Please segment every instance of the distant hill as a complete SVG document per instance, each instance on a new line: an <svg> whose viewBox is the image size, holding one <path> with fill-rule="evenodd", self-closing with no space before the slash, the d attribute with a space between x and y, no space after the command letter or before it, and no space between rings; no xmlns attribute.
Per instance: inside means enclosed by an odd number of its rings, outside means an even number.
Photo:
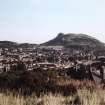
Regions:
<svg viewBox="0 0 105 105"><path fill-rule="evenodd" d="M39 45L38 46L39 46L42 48L46 47L47 48L53 48L57 49L61 48L65 51L70 52L68 53L75 51L89 52L92 51L96 53L97 54L103 55L104 54L105 56L105 43L103 43L93 37L83 34L75 34L71 33L67 34L59 33L55 38L47 42L43 43ZM36 47L38 45L37 44L22 43L18 43L9 41L0 41L0 48L31 48Z"/></svg>
<svg viewBox="0 0 105 105"><path fill-rule="evenodd" d="M18 43L10 41L0 41L0 48L31 48L36 46L36 44L23 43Z"/></svg>
<svg viewBox="0 0 105 105"><path fill-rule="evenodd" d="M0 48L8 48L13 47L17 47L18 44L16 42L6 41L0 41Z"/></svg>
<svg viewBox="0 0 105 105"><path fill-rule="evenodd" d="M94 38L90 36L83 34L72 34L74 33L67 34L59 33L55 38L49 41L42 44L40 45L43 46L62 46L66 49L68 49L72 51L75 50L77 50L88 51L86 50L91 51L100 51L98 50L103 51L104 50L105 52L105 44Z"/></svg>

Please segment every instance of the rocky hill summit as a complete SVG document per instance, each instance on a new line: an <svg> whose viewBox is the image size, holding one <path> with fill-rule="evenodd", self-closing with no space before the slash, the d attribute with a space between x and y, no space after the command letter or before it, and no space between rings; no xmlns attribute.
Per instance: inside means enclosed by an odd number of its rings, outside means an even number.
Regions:
<svg viewBox="0 0 105 105"><path fill-rule="evenodd" d="M67 34L59 33L55 38L49 41L42 44L44 46L63 46L65 48L72 50L91 50L89 51L93 50L97 51L98 50L105 50L105 44L101 42L93 37L89 36L85 34L75 34L71 33Z"/></svg>

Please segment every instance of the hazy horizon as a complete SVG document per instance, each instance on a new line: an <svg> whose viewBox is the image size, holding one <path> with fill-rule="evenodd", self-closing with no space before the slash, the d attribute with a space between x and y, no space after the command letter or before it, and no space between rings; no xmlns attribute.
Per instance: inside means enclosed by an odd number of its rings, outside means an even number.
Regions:
<svg viewBox="0 0 105 105"><path fill-rule="evenodd" d="M57 34L61 32L66 34L67 33L81 33L89 35L105 43L105 0L78 0L80 1L74 0L52 0L54 1L48 0L0 0L0 41L9 40L7 41L12 41L20 43L32 43L39 44L47 41L52 39L57 36Z"/></svg>

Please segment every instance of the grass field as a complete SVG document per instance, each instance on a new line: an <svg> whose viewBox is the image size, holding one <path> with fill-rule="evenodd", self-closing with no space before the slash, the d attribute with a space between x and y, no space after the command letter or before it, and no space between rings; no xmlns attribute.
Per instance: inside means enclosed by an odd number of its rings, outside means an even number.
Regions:
<svg viewBox="0 0 105 105"><path fill-rule="evenodd" d="M72 96L69 96L65 97L59 94L54 94L56 95L49 93L49 94L38 97L37 98L35 94L34 94L30 96L26 96L24 97L21 95L14 95L10 92L5 93L7 94L1 93L0 94L0 105L105 105L105 91L101 89L98 89L91 92L89 90L85 90L85 89L83 90L78 90L78 93Z"/></svg>

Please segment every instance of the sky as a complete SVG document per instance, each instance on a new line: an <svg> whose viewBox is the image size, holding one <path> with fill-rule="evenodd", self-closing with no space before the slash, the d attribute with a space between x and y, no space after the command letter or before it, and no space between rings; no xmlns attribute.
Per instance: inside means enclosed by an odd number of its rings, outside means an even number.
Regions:
<svg viewBox="0 0 105 105"><path fill-rule="evenodd" d="M21 43L37 43L37 44L45 42L57 36L57 34L61 32L64 33L81 33L90 35L102 41L103 42L105 42L105 0L0 0L0 40L6 40L13 41Z"/></svg>

